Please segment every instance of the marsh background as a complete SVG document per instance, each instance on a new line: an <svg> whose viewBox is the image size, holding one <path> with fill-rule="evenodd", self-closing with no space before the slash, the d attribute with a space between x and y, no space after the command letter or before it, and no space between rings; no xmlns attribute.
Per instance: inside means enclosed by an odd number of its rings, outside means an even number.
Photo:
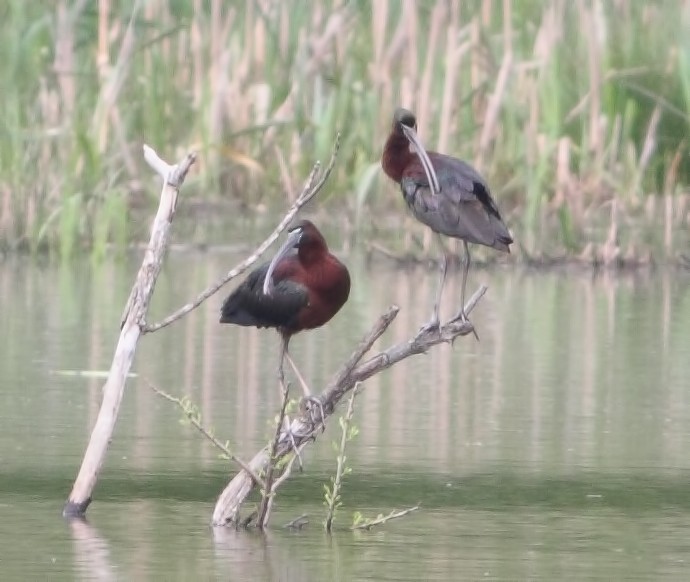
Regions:
<svg viewBox="0 0 690 582"><path fill-rule="evenodd" d="M0 378L0 570L4 579L21 578L394 579L683 578L688 562L688 482L690 345L689 230L690 3L686 1L266 2L82 1L42 3L7 0L0 4L3 57L0 61ZM307 210L353 273L352 299L329 326L294 339L292 353L315 387L325 383L373 320L393 302L402 313L381 344L407 339L427 318L435 283L433 238L407 215L398 191L380 172L379 155L397 104L415 110L426 146L471 160L483 171L518 243L509 258L478 249L469 287L485 282L490 290L473 317L482 342L465 339L410 360L371 381L359 399L344 502L334 539L321 533L322 487L334 469L335 423L309 452L306 470L284 488L269 536L208 530L212 504L231 470L141 378L198 401L205 419L246 457L267 441L278 400L272 369L279 345L274 333L218 326L219 295L176 325L142 341L111 450L86 524L64 522L60 516L100 402L101 379L78 374L108 369L122 309L139 263L160 185L141 159L141 145L148 142L170 161L195 148L200 156L184 188L169 254L154 297L154 320L179 306L249 253L294 198L315 159L327 160L336 130L342 132L341 156L326 191ZM355 509L371 514L421 502L423 510L374 534L346 532ZM306 511L313 521L305 532L291 534L278 526ZM456 309L460 278L453 272L445 295L444 312Z"/></svg>

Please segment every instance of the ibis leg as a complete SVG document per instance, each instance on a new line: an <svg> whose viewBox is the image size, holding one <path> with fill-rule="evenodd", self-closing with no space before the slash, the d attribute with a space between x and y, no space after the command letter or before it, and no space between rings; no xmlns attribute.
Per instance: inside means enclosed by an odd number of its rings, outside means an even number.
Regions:
<svg viewBox="0 0 690 582"><path fill-rule="evenodd" d="M461 287L461 319L464 321L469 321L465 311L465 305L466 287L469 270L471 261L471 257L469 247L467 242L463 240L465 259L463 267L463 275Z"/></svg>
<svg viewBox="0 0 690 582"><path fill-rule="evenodd" d="M443 249L440 262L440 273L438 287L434 304L434 309L432 319L436 326L440 325L440 307L442 295L447 273L448 265L448 258L445 249Z"/></svg>
<svg viewBox="0 0 690 582"><path fill-rule="evenodd" d="M290 336L285 334L281 334L281 349L278 372L279 384L281 395L284 399L288 399L288 392L289 388L285 382L284 367L284 361L286 357L294 368L294 363L291 358L288 351ZM286 413L283 419L284 423L283 428L289 439L298 459L301 471L302 465L302 460L295 442L294 436L290 428L291 424L289 417Z"/></svg>
<svg viewBox="0 0 690 582"><path fill-rule="evenodd" d="M447 274L448 264L448 258L446 249L439 235L438 237L438 241L441 248L441 256L439 264L439 279L433 309L432 318L427 327L432 328L438 328L440 325L440 310L441 300Z"/></svg>
<svg viewBox="0 0 690 582"><path fill-rule="evenodd" d="M464 252L465 258L463 268L463 276L461 286L461 305L459 313L452 320L458 320L472 325L466 313L465 310L466 285L471 262L471 256L468 243L463 239ZM479 340L479 337L473 325L472 327L472 331L476 339Z"/></svg>
<svg viewBox="0 0 690 582"><path fill-rule="evenodd" d="M289 335L281 334L281 349L279 361L278 375L281 391L285 385L284 361L287 354L289 358L288 348L290 337Z"/></svg>
<svg viewBox="0 0 690 582"><path fill-rule="evenodd" d="M297 378L301 386L304 393L303 403L309 403L314 405L318 408L319 414L318 418L317 418L315 409L309 407L307 409L314 424L320 424L325 431L325 425L324 423L325 415L322 402L319 398L311 395L311 392L305 380L294 361L286 350L285 355Z"/></svg>
<svg viewBox="0 0 690 582"><path fill-rule="evenodd" d="M311 392L306 382L289 353L286 351L285 357L293 370L300 384L304 394L307 398L311 396Z"/></svg>

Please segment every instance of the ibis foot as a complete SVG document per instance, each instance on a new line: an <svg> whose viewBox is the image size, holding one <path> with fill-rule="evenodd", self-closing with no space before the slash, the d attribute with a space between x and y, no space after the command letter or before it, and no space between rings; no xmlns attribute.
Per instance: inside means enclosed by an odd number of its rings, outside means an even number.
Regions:
<svg viewBox="0 0 690 582"><path fill-rule="evenodd" d="M421 334L439 332L440 328L440 321L438 317L432 317L432 319L421 327L418 333Z"/></svg>
<svg viewBox="0 0 690 582"><path fill-rule="evenodd" d="M453 318L450 322L452 323L459 322L466 325L470 326L471 330L477 341L481 341L474 326L466 314L464 310L460 310Z"/></svg>
<svg viewBox="0 0 690 582"><path fill-rule="evenodd" d="M322 432L325 432L325 414L322 401L318 397L310 396L305 396L301 401L300 408L309 415L310 420L314 427L318 427L320 425Z"/></svg>

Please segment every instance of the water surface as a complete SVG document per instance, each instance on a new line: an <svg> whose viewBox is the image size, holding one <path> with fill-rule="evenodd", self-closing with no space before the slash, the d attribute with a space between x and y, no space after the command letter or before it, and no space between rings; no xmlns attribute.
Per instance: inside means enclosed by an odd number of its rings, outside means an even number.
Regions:
<svg viewBox="0 0 690 582"><path fill-rule="evenodd" d="M471 272L471 288L484 281L490 289L472 316L482 342L468 337L406 361L369 381L358 399L355 420L360 432L347 451L352 473L346 480L336 534L331 538L322 533L322 488L335 468L331 442L338 437L337 422L306 452L306 468L282 489L269 533L212 530L208 524L215 499L233 470L180 417L180 412L149 390L146 380L176 395L188 395L199 405L203 419L242 456L249 457L268 440L279 399L274 373L280 344L274 332L218 325L218 308L230 286L177 324L141 340L114 439L86 523L64 521L60 515L98 410L103 379L70 375L64 371L108 370L118 332L119 321L140 257L97 265L83 259L64 265L16 259L0 264L0 571L5 579L448 580L453 579L685 579L690 558L690 330L689 273L664 269L617 276L584 272L533 272L510 268ZM294 337L290 351L315 390L324 385L380 313L395 302L402 311L377 348L407 339L429 317L436 273L420 268L398 269L384 262L371 263L355 250L346 257L354 282L350 301L328 327ZM233 265L239 254L171 253L157 286L151 319L158 319L188 300ZM347 532L354 510L373 515L418 503L422 510L373 532ZM457 305L460 279L455 273L450 277L443 308L448 315ZM312 520L306 530L294 533L279 527L303 512Z"/></svg>

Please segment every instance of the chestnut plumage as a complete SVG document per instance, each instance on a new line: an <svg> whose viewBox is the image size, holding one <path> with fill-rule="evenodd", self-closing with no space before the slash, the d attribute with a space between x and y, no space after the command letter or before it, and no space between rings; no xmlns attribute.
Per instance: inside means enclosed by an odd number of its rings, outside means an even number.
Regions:
<svg viewBox="0 0 690 582"><path fill-rule="evenodd" d="M323 236L313 223L308 220L301 220L289 229L287 239L270 263L265 263L253 271L226 299L221 308L220 323L225 323L262 328L276 328L283 339L280 369L282 375L282 360L286 353L291 336L301 331L317 328L325 324L341 309L349 297L350 277L347 267L331 253Z"/></svg>

